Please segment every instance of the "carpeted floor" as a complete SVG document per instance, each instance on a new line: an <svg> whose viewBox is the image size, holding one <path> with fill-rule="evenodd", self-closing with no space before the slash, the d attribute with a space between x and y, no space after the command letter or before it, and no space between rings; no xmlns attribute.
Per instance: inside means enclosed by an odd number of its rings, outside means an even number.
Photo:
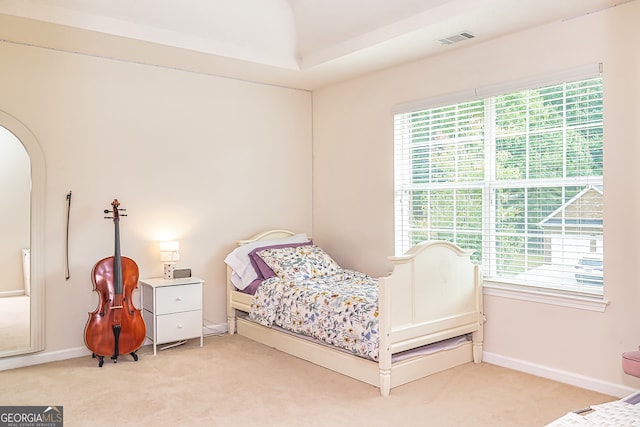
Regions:
<svg viewBox="0 0 640 427"><path fill-rule="evenodd" d="M566 413L589 405L617 400L612 397L488 364L467 364L393 389L387 398L380 397L378 389L240 337L224 335L207 337L203 348L199 348L199 340L190 340L187 344L153 354L150 345L140 349L138 363L128 356L121 356L116 365L107 360L102 368L98 368L96 359L86 357L0 372L0 405L63 406L65 427L84 426L320 426L474 426L543 426Z"/></svg>

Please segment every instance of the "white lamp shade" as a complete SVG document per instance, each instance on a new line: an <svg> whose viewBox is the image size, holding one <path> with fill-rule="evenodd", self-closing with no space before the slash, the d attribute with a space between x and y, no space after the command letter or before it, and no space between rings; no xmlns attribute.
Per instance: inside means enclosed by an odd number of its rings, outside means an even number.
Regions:
<svg viewBox="0 0 640 427"><path fill-rule="evenodd" d="M166 242L160 242L160 260L163 262L174 262L180 260L179 247L179 241L170 241Z"/></svg>

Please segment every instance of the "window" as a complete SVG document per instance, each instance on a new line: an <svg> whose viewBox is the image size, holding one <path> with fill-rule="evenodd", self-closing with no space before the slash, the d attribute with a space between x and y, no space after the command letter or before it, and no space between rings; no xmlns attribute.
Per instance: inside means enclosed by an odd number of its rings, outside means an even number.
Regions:
<svg viewBox="0 0 640 427"><path fill-rule="evenodd" d="M395 170L395 229L396 253L401 254L420 241L438 239L451 241L462 247L475 250L472 259L483 267L485 280L566 291L573 293L603 295L603 114L602 77L590 67L589 72L571 73L551 78L552 84L520 83L516 90L488 89L491 94L482 98L443 103L437 99L427 109L416 103L399 107L394 116Z"/></svg>

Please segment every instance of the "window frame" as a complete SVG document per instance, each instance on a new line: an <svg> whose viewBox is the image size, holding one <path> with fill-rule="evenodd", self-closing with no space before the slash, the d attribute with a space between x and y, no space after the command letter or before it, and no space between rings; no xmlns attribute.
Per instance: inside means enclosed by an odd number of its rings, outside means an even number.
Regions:
<svg viewBox="0 0 640 427"><path fill-rule="evenodd" d="M602 77L602 64L591 64L584 66L507 83L478 88L458 93L400 104L392 109L394 116L394 133L396 129L395 122L399 114L427 110L438 107L449 106L472 101L483 100L494 96L547 86ZM586 292L575 290L516 283L507 280L485 277L485 288L490 290L488 294L507 296L512 298L541 301L554 304L599 311L603 311L608 303L604 298L604 283L599 292ZM491 203L483 203L483 223L482 228L484 256L492 251L492 242L484 238L487 229L495 219L495 210ZM494 130L486 130L485 135L485 146L493 150L493 156L485 156L485 169L491 172L495 183L495 171L487 168L495 168L495 160L492 164L486 160L491 157L495 158L495 137L491 134ZM462 186L470 188L480 188L487 196L493 188L486 176L481 182L468 182ZM548 184L563 188L573 183L572 178L548 179ZM394 195L394 211L397 218L402 205L398 199L397 180L397 171L394 175L395 188ZM522 186L531 186L531 178L510 182L515 187L518 183ZM590 178L590 182L602 186L603 176ZM398 239L397 219L393 222L396 243ZM493 143L486 143L488 138ZM394 134L394 143L397 135Z"/></svg>

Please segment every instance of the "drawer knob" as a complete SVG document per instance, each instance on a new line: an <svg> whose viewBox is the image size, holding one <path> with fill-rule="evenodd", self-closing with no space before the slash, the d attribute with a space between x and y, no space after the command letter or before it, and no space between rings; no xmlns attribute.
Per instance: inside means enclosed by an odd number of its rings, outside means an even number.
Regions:
<svg viewBox="0 0 640 427"><path fill-rule="evenodd" d="M183 325L182 324L178 324L178 328L181 329L183 328Z"/></svg>
<svg viewBox="0 0 640 427"><path fill-rule="evenodd" d="M176 301L180 302L178 301L182 301L182 298L181 297L177 297L176 300Z"/></svg>

